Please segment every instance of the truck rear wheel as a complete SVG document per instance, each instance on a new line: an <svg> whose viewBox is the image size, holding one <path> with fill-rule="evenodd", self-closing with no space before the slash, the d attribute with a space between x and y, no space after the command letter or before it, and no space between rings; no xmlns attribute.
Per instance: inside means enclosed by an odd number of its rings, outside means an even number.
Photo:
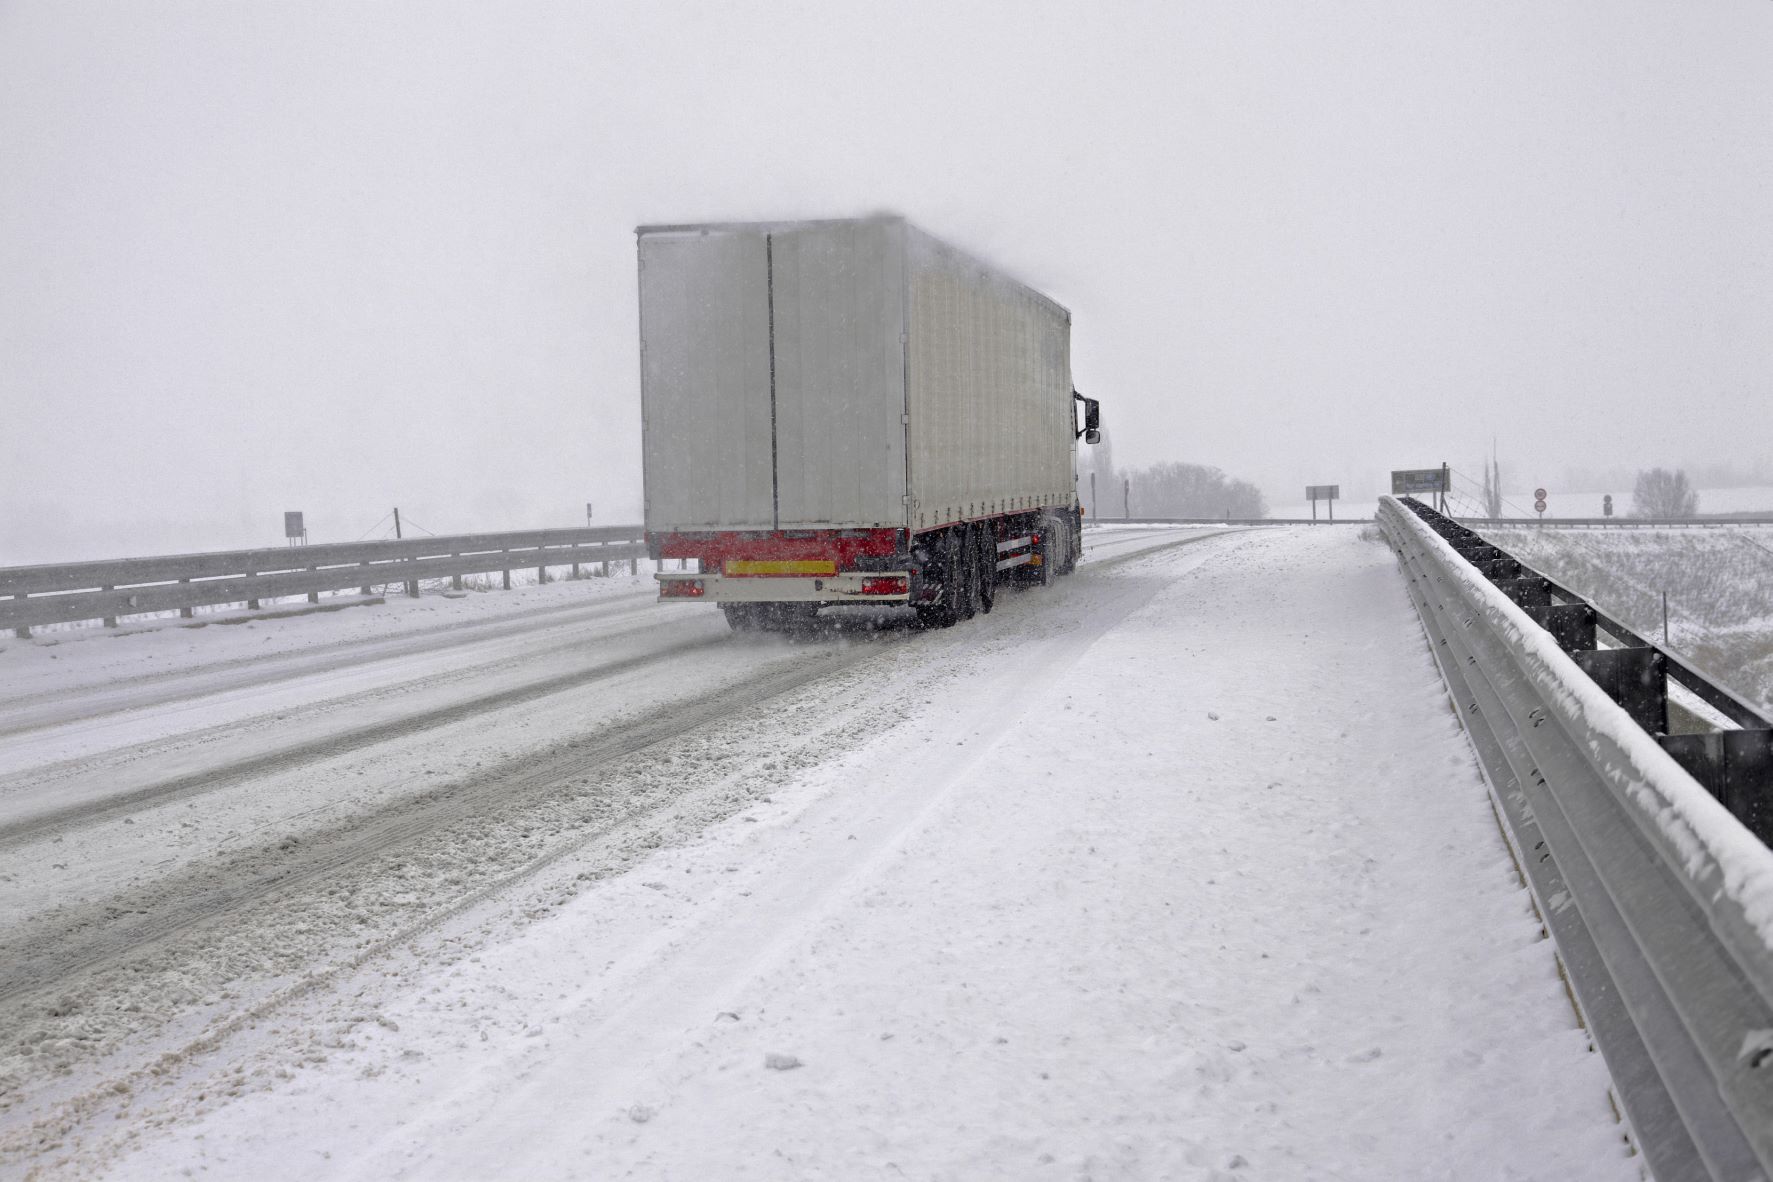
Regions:
<svg viewBox="0 0 1773 1182"><path fill-rule="evenodd" d="M935 603L917 605L918 620L925 628L947 628L971 614L968 570L967 549L962 543L962 530L952 529L942 534L938 552L941 572L940 593Z"/></svg>
<svg viewBox="0 0 1773 1182"><path fill-rule="evenodd" d="M971 619L979 609L981 596L980 586L981 582L978 566L978 552L975 527L968 526L951 533L954 563L959 573L958 586L957 617L962 620Z"/></svg>
<svg viewBox="0 0 1773 1182"><path fill-rule="evenodd" d="M996 566L996 542L994 530L987 526L982 526L977 529L975 550L977 565L979 596L979 610L988 615L994 607L997 577Z"/></svg>

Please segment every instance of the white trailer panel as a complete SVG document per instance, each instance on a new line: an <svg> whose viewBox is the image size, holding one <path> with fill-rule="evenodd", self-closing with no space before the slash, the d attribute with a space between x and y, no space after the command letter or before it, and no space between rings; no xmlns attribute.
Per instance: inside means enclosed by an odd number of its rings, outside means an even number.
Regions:
<svg viewBox="0 0 1773 1182"><path fill-rule="evenodd" d="M932 528L958 521L1075 503L1073 415L1069 366L1069 312L1045 297L890 216L846 221L664 227L640 229L646 525L653 532L734 529Z"/></svg>
<svg viewBox="0 0 1773 1182"><path fill-rule="evenodd" d="M816 223L766 234L771 262L778 520L782 529L904 526L906 509L904 358L904 224L894 219Z"/></svg>
<svg viewBox="0 0 1773 1182"><path fill-rule="evenodd" d="M649 234L640 240L640 307L645 519L648 529L770 529L774 524L767 258L761 236L688 233Z"/></svg>

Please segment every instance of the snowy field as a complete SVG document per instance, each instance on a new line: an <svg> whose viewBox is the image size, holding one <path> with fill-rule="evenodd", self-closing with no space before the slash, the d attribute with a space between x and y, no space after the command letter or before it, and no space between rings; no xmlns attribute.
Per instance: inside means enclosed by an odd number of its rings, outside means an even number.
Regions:
<svg viewBox="0 0 1773 1182"><path fill-rule="evenodd" d="M1699 512L1703 514L1746 513L1773 515L1773 487L1699 489ZM1605 491L1567 491L1548 487L1546 519L1602 517ZM1534 517L1532 487L1505 489L1504 516ZM1455 480L1457 496L1451 509L1458 515L1481 513L1477 491L1462 474ZM1336 519L1350 517L1373 518L1377 502L1371 497L1335 502ZM1309 500L1271 507L1268 516L1279 519L1312 517L1312 506ZM1624 517L1631 512L1631 486L1611 491L1615 516ZM1317 508L1319 518L1327 516L1328 504L1320 501Z"/></svg>
<svg viewBox="0 0 1773 1182"><path fill-rule="evenodd" d="M883 617L801 639L731 635L710 607L653 604L643 578L566 583L457 600L429 599L246 626L5 644L0 662L0 1175L54 1178L1634 1178L1600 1060L1577 1023L1387 549L1360 530L1094 530L1079 574L1050 589L1002 595L992 615L934 634Z"/></svg>
<svg viewBox="0 0 1773 1182"><path fill-rule="evenodd" d="M1762 526L1718 526L1699 530L1685 527L1618 530L1552 530L1529 527L1482 528L1483 535L1538 570L1585 597L1645 637L1661 642L1663 595L1667 596L1670 646L1697 667L1762 710L1773 712L1773 528Z"/></svg>

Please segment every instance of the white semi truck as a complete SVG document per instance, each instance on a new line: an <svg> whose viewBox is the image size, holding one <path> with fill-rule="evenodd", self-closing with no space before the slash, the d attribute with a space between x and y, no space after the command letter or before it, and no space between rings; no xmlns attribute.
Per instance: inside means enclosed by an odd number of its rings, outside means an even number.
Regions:
<svg viewBox="0 0 1773 1182"><path fill-rule="evenodd" d="M640 227L638 235L645 506L647 539L654 558L695 560L695 569L658 573L662 600L719 603L734 628L792 628L832 604L905 604L933 627L991 610L997 586L1008 579L1044 583L1073 569L1081 544L1081 512L1076 489L1076 444L1099 438L1099 405L1073 391L1069 355L1070 313L1059 304L894 216L846 220Z"/></svg>

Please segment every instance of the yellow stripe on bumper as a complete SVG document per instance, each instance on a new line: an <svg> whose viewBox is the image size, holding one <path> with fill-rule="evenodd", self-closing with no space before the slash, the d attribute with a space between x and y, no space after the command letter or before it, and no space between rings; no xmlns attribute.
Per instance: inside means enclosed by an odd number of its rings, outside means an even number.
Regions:
<svg viewBox="0 0 1773 1182"><path fill-rule="evenodd" d="M827 576L836 574L836 563L832 560L781 560L773 561L728 559L723 564L723 573L729 576Z"/></svg>

